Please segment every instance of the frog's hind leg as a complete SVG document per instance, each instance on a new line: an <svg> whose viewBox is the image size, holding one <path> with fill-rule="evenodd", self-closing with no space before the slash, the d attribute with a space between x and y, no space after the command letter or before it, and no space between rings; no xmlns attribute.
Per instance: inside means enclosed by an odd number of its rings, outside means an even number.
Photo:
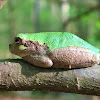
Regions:
<svg viewBox="0 0 100 100"><path fill-rule="evenodd" d="M70 69L75 68L79 68L90 67L96 64L100 63L100 55L96 54L95 54L90 50L86 48L74 46L69 46L71 47L64 47L57 49L51 51L49 55L49 57L53 62L53 67L56 68L66 68Z"/></svg>

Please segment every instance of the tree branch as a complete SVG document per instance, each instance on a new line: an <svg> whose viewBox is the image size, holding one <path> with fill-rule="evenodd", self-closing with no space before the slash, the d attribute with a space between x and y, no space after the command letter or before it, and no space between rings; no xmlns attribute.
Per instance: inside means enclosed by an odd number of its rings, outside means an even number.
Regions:
<svg viewBox="0 0 100 100"><path fill-rule="evenodd" d="M63 22L63 27L66 27L69 23L73 21L77 21L81 19L80 18L84 15L87 15L91 13L96 10L100 10L100 5L93 7L90 8L86 11L74 17L70 18L67 20Z"/></svg>
<svg viewBox="0 0 100 100"><path fill-rule="evenodd" d="M100 95L100 66L98 65L92 67L79 69L68 70L66 69L62 69L44 68L36 67L23 61L24 60L14 59L10 60L0 60L0 90L12 90L10 91L18 90L22 91L26 90L37 91L50 91L57 92L74 93L82 94L93 95Z"/></svg>

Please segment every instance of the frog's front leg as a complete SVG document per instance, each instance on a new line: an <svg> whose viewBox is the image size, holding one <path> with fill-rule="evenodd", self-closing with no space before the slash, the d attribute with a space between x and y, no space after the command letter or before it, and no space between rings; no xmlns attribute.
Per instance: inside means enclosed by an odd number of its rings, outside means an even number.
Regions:
<svg viewBox="0 0 100 100"><path fill-rule="evenodd" d="M53 66L51 67L58 68L69 68L67 69L75 68L90 67L94 65L94 64L98 64L98 62L100 62L99 58L100 56L99 54L95 54L88 49L82 47L70 46L71 47L66 47L57 49L50 52L49 57L53 62Z"/></svg>
<svg viewBox="0 0 100 100"><path fill-rule="evenodd" d="M36 66L43 67L50 67L54 64L53 63L49 57L45 55L28 55L30 56L23 57L23 61L24 60Z"/></svg>

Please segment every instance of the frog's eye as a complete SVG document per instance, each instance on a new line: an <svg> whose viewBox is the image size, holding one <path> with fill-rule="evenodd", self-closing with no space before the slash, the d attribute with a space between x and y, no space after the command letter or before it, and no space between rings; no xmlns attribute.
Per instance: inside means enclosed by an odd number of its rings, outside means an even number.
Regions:
<svg viewBox="0 0 100 100"><path fill-rule="evenodd" d="M19 43L23 40L21 38L17 37L15 39L15 43Z"/></svg>

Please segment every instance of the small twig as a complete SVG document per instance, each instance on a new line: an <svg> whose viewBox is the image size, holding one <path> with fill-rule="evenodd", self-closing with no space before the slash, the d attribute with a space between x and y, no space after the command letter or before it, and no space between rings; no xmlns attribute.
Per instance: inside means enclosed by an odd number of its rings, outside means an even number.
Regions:
<svg viewBox="0 0 100 100"><path fill-rule="evenodd" d="M0 0L0 10L2 8L6 1L7 0Z"/></svg>

